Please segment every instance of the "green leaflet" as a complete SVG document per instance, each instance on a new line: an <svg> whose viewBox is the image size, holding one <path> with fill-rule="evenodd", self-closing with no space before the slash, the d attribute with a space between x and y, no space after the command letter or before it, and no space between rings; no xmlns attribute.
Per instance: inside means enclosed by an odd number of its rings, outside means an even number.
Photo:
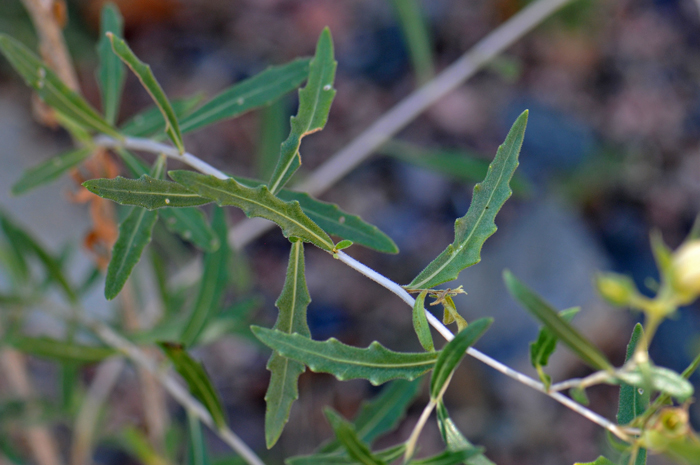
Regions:
<svg viewBox="0 0 700 465"><path fill-rule="evenodd" d="M546 327L542 327L539 333L537 340L530 344L530 358L532 366L537 369L539 375L542 382L548 387L551 383L551 378L542 371L543 367L547 366L549 357L554 353L558 338ZM580 311L579 307L568 309L560 312L560 316L569 324L574 316Z"/></svg>
<svg viewBox="0 0 700 465"><path fill-rule="evenodd" d="M203 175L190 171L169 171L171 178L199 195L216 201L220 206L231 205L240 208L250 217L261 217L277 223L281 228L285 237L298 237L304 241L309 242L327 251L332 251L334 246L333 242L323 230L304 214L298 202L285 202L272 195L265 185L254 188L245 187L233 179L221 180L212 176Z"/></svg>
<svg viewBox="0 0 700 465"><path fill-rule="evenodd" d="M494 320L490 318L483 318L473 322L457 334L452 341L445 345L438 358L431 378L430 389L431 399L435 400L440 398L455 369L465 354L467 349L477 341L490 326Z"/></svg>
<svg viewBox="0 0 700 465"><path fill-rule="evenodd" d="M280 191L301 164L299 149L303 137L314 132L319 131L325 126L333 99L336 92L332 87L337 63L334 59L333 44L329 29L326 27L322 32L317 43L316 51L313 59L310 63L307 85L299 91L299 108L296 116L291 118L291 128L290 133L286 141L282 143L280 150L280 157L268 184L271 193L276 194Z"/></svg>
<svg viewBox="0 0 700 465"><path fill-rule="evenodd" d="M585 362L597 369L604 370L612 370L612 366L602 353L577 331L545 301L515 278L507 269L504 273L504 278L507 287L512 296L550 330L555 337L560 339Z"/></svg>
<svg viewBox="0 0 700 465"><path fill-rule="evenodd" d="M265 398L266 403L265 428L266 444L269 449L277 442L289 418L290 411L293 403L298 397L298 378L306 369L304 364L284 357L274 351L267 364L267 369L272 373ZM284 286L276 304L279 310L279 314L273 329L289 334L294 333L307 337L311 336L306 317L307 306L311 301L306 284L303 242L299 241L293 241L291 248Z"/></svg>
<svg viewBox="0 0 700 465"><path fill-rule="evenodd" d="M81 148L68 151L53 157L29 169L23 173L21 177L12 187L12 195L21 195L37 187L47 184L61 176L65 172L76 166L91 155L92 151L90 148Z"/></svg>
<svg viewBox="0 0 700 465"><path fill-rule="evenodd" d="M507 270L503 273L506 286L513 297L518 302L584 361L592 367L599 370L613 370L614 368L604 355L587 339L568 323L546 302L539 296L523 284Z"/></svg>
<svg viewBox="0 0 700 465"><path fill-rule="evenodd" d="M165 129L165 120L158 106L155 105L132 117L119 128L122 134L135 137L151 137L163 132ZM180 99L175 99L171 101L171 106L179 122L189 114L201 101L203 97L201 94L195 94L194 96ZM180 127L182 132L182 124Z"/></svg>
<svg viewBox="0 0 700 465"><path fill-rule="evenodd" d="M173 364L176 370L185 380L192 395L200 401L210 413L216 426L220 428L226 425L225 414L220 399L202 363L195 361L186 351L182 345L166 342L160 342L158 344Z"/></svg>
<svg viewBox="0 0 700 465"><path fill-rule="evenodd" d="M370 444L380 435L395 428L404 417L407 409L412 403L418 393L420 385L419 380L410 381L404 380L395 380L382 390L380 394L370 401L363 404L359 413L353 422L354 428L360 440ZM335 439L318 449L321 452L329 454L342 450L341 444Z"/></svg>
<svg viewBox="0 0 700 465"><path fill-rule="evenodd" d="M424 290L419 294L415 300L413 308L412 318L414 330L418 337L419 341L424 349L431 352L435 350L434 344L430 330L430 327L425 313L424 306L425 298L428 292Z"/></svg>
<svg viewBox="0 0 700 465"><path fill-rule="evenodd" d="M115 123L119 108L125 77L125 71L124 66L120 59L115 54L106 33L111 33L118 37L123 37L123 20L117 7L110 3L105 3L101 12L101 21L100 38L97 48L100 64L97 74L97 80L102 98L102 105L106 120L111 124Z"/></svg>
<svg viewBox="0 0 700 465"><path fill-rule="evenodd" d="M384 465L387 463L372 453L368 446L359 439L352 425L330 408L326 408L324 412L334 431L336 437L345 449L349 457L357 463L365 465Z"/></svg>
<svg viewBox="0 0 700 465"><path fill-rule="evenodd" d="M128 179L120 176L112 179L94 179L84 182L83 186L93 193L101 197L109 199L123 205L132 205L152 210L165 207L189 207L202 205L212 201L197 195L180 184L170 181L155 179L147 175L143 175L138 179Z"/></svg>
<svg viewBox="0 0 700 465"><path fill-rule="evenodd" d="M220 208L215 208L212 217L212 227L219 240L220 246L216 251L206 254L204 261L204 270L194 307L184 328L180 340L185 346L190 347L196 343L201 333L211 319L220 309L221 302L228 280L228 261L229 251L226 239L228 230L224 210Z"/></svg>
<svg viewBox="0 0 700 465"><path fill-rule="evenodd" d="M87 346L65 341L58 340L48 337L36 337L18 336L16 337L11 337L9 341L12 346L21 351L38 357L45 358L61 362L66 362L89 363L99 362L118 353L115 349L107 347Z"/></svg>
<svg viewBox="0 0 700 465"><path fill-rule="evenodd" d="M104 119L78 94L69 89L60 79L40 58L19 42L4 34L0 34L0 50L16 70L24 79L27 85L31 86L45 103L61 112L78 124L121 140L121 135Z"/></svg>
<svg viewBox="0 0 700 465"><path fill-rule="evenodd" d="M356 465L358 462L343 452L335 452L333 453L322 453L305 456L292 457L284 461L288 465ZM405 444L401 444L379 451L373 453L374 457L387 463L392 463L404 454Z"/></svg>
<svg viewBox="0 0 700 465"><path fill-rule="evenodd" d="M467 450L453 451L448 450L432 457L418 460L412 460L407 463L407 465L456 465L464 462L469 459L477 456L482 453L482 449L476 448L472 448Z"/></svg>
<svg viewBox="0 0 700 465"><path fill-rule="evenodd" d="M457 451L474 449L473 444L465 438L451 419L447 410L442 401L439 401L437 407L438 427L448 450L453 451ZM464 463L468 465L496 465L481 453L478 455L470 458Z"/></svg>
<svg viewBox="0 0 700 465"><path fill-rule="evenodd" d="M188 410L187 413L189 436L188 447L188 465L209 465L210 463L209 456L200 421L192 412Z"/></svg>
<svg viewBox="0 0 700 465"><path fill-rule="evenodd" d="M254 108L269 104L297 87L307 78L309 70L309 59L303 58L294 60L284 65L270 67L264 71L225 90L181 121L181 129L183 133L195 130L222 120L238 116Z"/></svg>
<svg viewBox="0 0 700 465"><path fill-rule="evenodd" d="M114 51L134 73L139 79L162 113L166 122L165 131L180 153L185 153L184 145L177 118L169 101L160 85L155 78L151 70L150 66L139 60L123 39L117 38L114 34L108 33L107 35L112 43L112 47Z"/></svg>
<svg viewBox="0 0 700 465"><path fill-rule="evenodd" d="M494 221L497 213L511 194L509 183L518 165L518 155L523 141L528 115L527 109L517 119L510 130L503 145L500 146L483 182L475 186L471 203L466 215L455 222L455 240L415 278L407 287L416 289L421 288L432 288L442 283L456 279L460 271L479 262L481 249L484 243L497 229Z"/></svg>
<svg viewBox="0 0 700 465"><path fill-rule="evenodd" d="M432 50L432 45L427 26L422 14L420 3L416 0L392 0L392 4L397 15L409 53L417 81L418 85L423 85L433 77L434 73Z"/></svg>
<svg viewBox="0 0 700 465"><path fill-rule="evenodd" d="M413 380L433 368L439 353L401 353L390 351L375 341L367 348L362 349L343 344L334 338L323 341L315 341L297 334L288 334L275 330L252 326L251 329L257 338L281 355L298 361L305 364L314 372L323 372L332 374L341 381L359 378L368 379L374 386L396 378Z"/></svg>

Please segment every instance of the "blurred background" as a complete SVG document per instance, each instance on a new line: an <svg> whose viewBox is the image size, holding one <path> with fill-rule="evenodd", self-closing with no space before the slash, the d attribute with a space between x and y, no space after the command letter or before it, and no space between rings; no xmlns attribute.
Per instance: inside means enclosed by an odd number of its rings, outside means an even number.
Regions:
<svg viewBox="0 0 700 465"><path fill-rule="evenodd" d="M500 275L506 267L559 308L583 307L574 321L619 366L637 315L604 305L591 284L597 270L610 270L630 274L642 290L657 274L649 243L650 231L659 230L669 247L679 246L700 210L700 13L692 0L576 0L530 33L459 88L434 105L321 197L376 225L396 241L401 253L387 256L355 245L348 253L397 282L407 283L453 239L454 220L467 212L473 186L520 111L531 110L515 192L497 218L499 230L484 246L481 263L461 273L458 284L469 294L455 298L459 310L468 320L492 315L496 322L476 347L495 358L535 377L528 358L528 343L536 338L539 325L507 295ZM403 98L526 5L525 0L436 0L420 2L429 53L418 59L408 44L423 37L400 20L400 0L234 0L116 0L125 20L125 38L138 56L148 63L171 99L202 93L209 96L272 65L312 54L320 30L329 25L336 48L338 92L325 130L303 139L301 180ZM447 404L460 429L498 464L563 464L591 461L609 448L602 428L473 360L465 359L446 394ZM194 352L204 362L222 396L233 430L272 464L294 454L309 453L332 432L321 411L328 404L350 419L378 389L363 381L339 382L327 375L306 372L300 379L300 395L279 445L266 453L263 430L268 350L250 341L241 330ZM15 199L8 190L25 169L71 146L68 135L33 123L29 90L4 60L0 62L0 206L54 250L70 247L75 275L85 274L93 262L78 241L91 228L87 206L70 201L76 185L68 178ZM410 310L395 296L322 252L307 246L307 277L311 298L309 322L314 339L336 337L349 344L365 346L375 339L394 350L420 350L412 331ZM296 109L295 92L272 106L186 136L187 149L224 171L264 179ZM276 317L274 303L282 287L289 245L276 228L236 253L228 304L254 298L252 321L270 326ZM99 108L95 71L101 1L69 0L66 36L85 96ZM96 461L104 464L137 462L110 439L126 424L140 424L142 407L134 370L128 369L118 382L103 421ZM662 325L651 349L656 364L682 371L700 349L700 314L695 304ZM152 247L166 258L168 272L186 284L196 271L181 272L196 253L185 244L156 233ZM2 0L0 29L35 48L34 30L19 0ZM34 358L29 364L39 390L50 399L59 395L56 365ZM129 73L121 109L122 121L150 105L150 97ZM550 362L554 381L589 374L588 369L562 348ZM612 419L617 409L617 387L590 388L591 408ZM427 399L426 387L397 432L381 441L389 445L409 434ZM114 305L104 301L102 281L90 292L88 310L110 316ZM426 454L442 448L437 427L431 421L419 443ZM37 334L61 332L52 321L36 316L25 330ZM455 156L478 161L458 169L420 162ZM174 429L185 424L183 411L169 399L169 415ZM227 448L212 435L206 434L214 457L227 455ZM695 405L690 409L696 428L700 427L700 410ZM230 211L230 225L243 220L242 213ZM93 374L89 368L80 375L87 386ZM148 294L148 271L142 271L144 293ZM57 419L59 438L68 429Z"/></svg>

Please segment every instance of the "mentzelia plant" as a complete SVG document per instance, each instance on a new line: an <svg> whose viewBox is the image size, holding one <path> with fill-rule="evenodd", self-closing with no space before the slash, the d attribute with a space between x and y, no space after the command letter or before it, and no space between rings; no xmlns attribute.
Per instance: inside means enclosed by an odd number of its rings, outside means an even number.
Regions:
<svg viewBox="0 0 700 465"><path fill-rule="evenodd" d="M27 171L12 189L17 195L50 181L97 153L108 149L121 158L134 177L96 178L82 183L91 193L129 207L121 223L106 271L105 298L112 300L128 287L128 279L147 246L159 217L169 231L204 252L204 269L195 301L191 307L173 304L179 298L164 291L164 299L176 309L149 331L128 339L115 328L82 312L79 299L96 275L77 287L66 278L60 262L6 216L1 218L5 241L3 260L16 287L2 301L9 309L38 304L34 293L49 283L59 286L72 311L58 313L73 327L66 340L33 338L11 330L5 342L24 352L62 360L67 368L121 354L152 375L188 410L191 461L207 463L199 422L205 423L251 465L262 460L229 429L222 403L202 364L188 355L191 348L214 339L245 319L246 305L238 305L230 312L218 313L227 280L228 230L223 207L238 207L249 217L261 217L277 224L291 244L286 280L276 305L280 312L273 328L250 326L253 336L273 350L267 366L271 375L266 397L265 438L269 449L279 440L298 394L297 379L306 370L329 373L341 380L363 378L375 385L390 383L352 422L329 408L325 414L336 436L312 455L287 459L288 464L380 464L396 462L415 464L490 464L484 450L471 444L458 430L442 401L454 371L466 353L576 411L609 431L611 443L620 451L614 462L602 456L595 463L644 464L647 452L666 454L681 463L700 464L700 440L689 426L687 410L694 389L687 379L700 362L700 357L682 374L652 364L647 351L659 323L700 295L700 241L695 234L674 254L654 235L652 243L662 278L655 298L642 297L628 277L602 273L596 281L603 296L615 304L643 311L646 320L634 328L624 365L618 368L570 323L578 308L558 312L508 271L503 276L511 295L544 326L531 348L531 360L539 375L539 381L517 372L472 347L493 322L487 318L468 322L461 316L453 298L463 290L437 288L457 278L460 271L479 262L482 245L496 231L495 216L511 194L510 182L515 172L527 122L527 111L518 117L495 156L483 181L475 186L469 211L455 222L455 240L407 285L400 286L342 252L355 243L386 253L398 253L393 241L375 227L309 195L284 188L302 162L299 150L304 137L324 128L335 93L333 84L336 66L330 30L321 32L313 59L299 59L267 70L229 88L202 105L198 98L170 102L147 64L141 61L121 37L121 20L114 6L103 9L103 37L98 47L101 64L98 76L104 112L100 113L66 85L48 65L12 37L0 35L0 50L73 138L77 147ZM416 353L393 352L375 341L366 348L348 346L334 339L313 341L305 315L310 299L305 280L304 244L315 246L395 293L412 308L415 333L424 351ZM278 161L268 181L248 179L222 173L186 150L182 135L270 103L304 83L288 138L281 144ZM430 373L430 398L407 441L379 451L370 447L375 438L396 426L417 393L419 379ZM116 125L126 65L137 76L156 104L120 126ZM585 378L553 383L545 368L559 340L596 372ZM621 386L617 422L612 422L586 408L585 388L603 383ZM434 410L446 449L434 457L415 459L417 439ZM160 456L134 429L123 434L132 451L142 459ZM153 360L153 352L137 347L135 343L157 346L187 385L187 390ZM80 345L72 336L81 327L95 334L105 345ZM47 281L36 282L26 261L34 256L47 270ZM428 297L444 309L442 322L423 307ZM166 170L169 158L185 163L196 170ZM448 341L440 351L434 347L430 326ZM21 312L2 316L11 329L19 327ZM158 154L152 164L132 152ZM199 206L212 203L209 223ZM77 439L82 423L76 419L76 443L91 449ZM446 326L455 323L455 333Z"/></svg>

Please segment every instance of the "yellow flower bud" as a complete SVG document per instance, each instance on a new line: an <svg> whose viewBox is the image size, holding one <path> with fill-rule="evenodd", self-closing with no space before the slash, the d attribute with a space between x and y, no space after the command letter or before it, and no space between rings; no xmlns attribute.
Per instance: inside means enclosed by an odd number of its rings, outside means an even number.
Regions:
<svg viewBox="0 0 700 465"><path fill-rule="evenodd" d="M674 252L672 262L673 286L680 295L683 300L689 302L695 299L700 293L700 240L693 240L684 244Z"/></svg>
<svg viewBox="0 0 700 465"><path fill-rule="evenodd" d="M626 276L613 273L599 274L596 278L596 285L598 290L602 297L612 304L618 306L624 306L629 305L631 301L636 294L636 289L634 284L630 278Z"/></svg>

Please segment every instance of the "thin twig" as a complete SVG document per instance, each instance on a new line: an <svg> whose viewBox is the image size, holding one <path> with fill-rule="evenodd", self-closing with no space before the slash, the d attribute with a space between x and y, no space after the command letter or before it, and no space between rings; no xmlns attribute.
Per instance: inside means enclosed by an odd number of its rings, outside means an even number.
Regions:
<svg viewBox="0 0 700 465"><path fill-rule="evenodd" d="M610 421L558 392L549 392L543 384L507 366L472 347L467 349L467 354L477 359L509 377L550 397L576 412L608 430L621 439L627 441L631 440L630 435L639 434L639 430L630 428L623 428ZM415 302L413 298L404 288L341 251L336 253L339 260L364 275L386 288L398 296L412 308ZM451 331L429 312L424 309L429 322L446 340L451 341L454 337Z"/></svg>

